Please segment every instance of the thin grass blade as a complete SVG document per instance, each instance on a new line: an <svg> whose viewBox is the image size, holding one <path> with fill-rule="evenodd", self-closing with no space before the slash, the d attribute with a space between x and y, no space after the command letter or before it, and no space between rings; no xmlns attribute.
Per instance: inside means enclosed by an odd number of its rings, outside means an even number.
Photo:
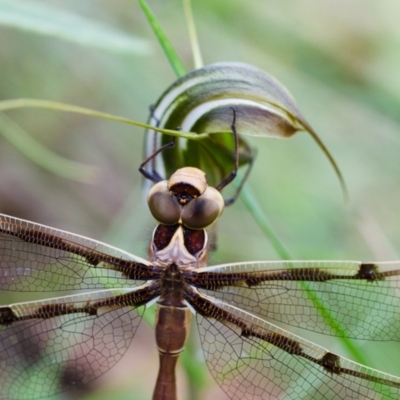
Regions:
<svg viewBox="0 0 400 400"><path fill-rule="evenodd" d="M184 76L187 72L185 67L183 63L167 37L163 31L161 27L150 8L144 0L138 0L141 7L163 50L174 72L178 78Z"/></svg>

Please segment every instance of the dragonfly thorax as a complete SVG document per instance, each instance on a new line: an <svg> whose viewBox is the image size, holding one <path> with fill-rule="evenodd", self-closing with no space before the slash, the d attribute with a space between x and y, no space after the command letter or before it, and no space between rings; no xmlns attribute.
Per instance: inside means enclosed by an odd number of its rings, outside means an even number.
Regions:
<svg viewBox="0 0 400 400"><path fill-rule="evenodd" d="M154 231L152 240L149 251L151 261L163 267L175 264L182 268L191 267L200 267L204 265L207 259L207 250L208 238L205 230L193 230L180 224L170 225L159 224Z"/></svg>

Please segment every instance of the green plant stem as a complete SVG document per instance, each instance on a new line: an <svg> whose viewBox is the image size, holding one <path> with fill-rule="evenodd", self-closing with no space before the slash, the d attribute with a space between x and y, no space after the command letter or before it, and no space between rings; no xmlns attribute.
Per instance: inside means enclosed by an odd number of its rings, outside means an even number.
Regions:
<svg viewBox="0 0 400 400"><path fill-rule="evenodd" d="M141 7L161 46L174 72L178 78L184 76L187 72L185 67L183 63L173 47L171 43L163 31L161 27L150 8L144 0L138 0Z"/></svg>
<svg viewBox="0 0 400 400"><path fill-rule="evenodd" d="M196 28L192 11L191 2L190 0L183 0L184 11L187 23L188 30L193 57L194 65L195 69L203 68L203 61L200 49Z"/></svg>
<svg viewBox="0 0 400 400"><path fill-rule="evenodd" d="M201 134L160 128L123 117L101 112L95 110L64 103L44 100L32 99L16 99L12 100L0 101L0 111L22 108L39 108L67 112L76 113L112 121L119 122L147 129L151 129L155 131L173 136L185 138L193 140L200 140L209 135L207 134Z"/></svg>

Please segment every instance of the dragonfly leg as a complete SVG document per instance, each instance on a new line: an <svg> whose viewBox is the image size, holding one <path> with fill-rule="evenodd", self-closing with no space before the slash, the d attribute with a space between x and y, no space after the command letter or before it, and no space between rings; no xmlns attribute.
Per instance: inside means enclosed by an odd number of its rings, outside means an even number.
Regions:
<svg viewBox="0 0 400 400"><path fill-rule="evenodd" d="M158 173L155 169L153 169L149 171L145 169L146 164L153 160L157 155L166 150L175 146L175 142L176 138L174 136L172 140L172 141L164 145L158 149L152 154L144 160L141 164L139 168L139 172L146 178L150 180L155 183L162 181L163 179Z"/></svg>
<svg viewBox="0 0 400 400"><path fill-rule="evenodd" d="M235 164L234 168L228 176L220 183L215 188L220 191L232 181L236 177L239 166L239 139L238 134L236 128L236 110L232 106L233 116L233 120L231 126L232 133L234 137L235 143ZM254 151L254 155L249 161L247 170L240 184L232 197L224 200L225 206L227 206L234 203L238 197L249 175L252 168L254 159L256 155Z"/></svg>
<svg viewBox="0 0 400 400"><path fill-rule="evenodd" d="M233 120L231 125L231 129L234 137L235 147L234 149L235 153L235 163L234 168L226 178L216 186L216 190L220 191L226 186L236 177L238 168L239 166L239 158L238 147L239 149L238 140L239 142L238 135L236 129L236 112L235 108L232 107L233 115Z"/></svg>
<svg viewBox="0 0 400 400"><path fill-rule="evenodd" d="M253 155L250 160L245 174L234 194L231 198L223 200L225 205L226 206L230 205L234 203L238 197L252 169L254 160L257 154L256 149L253 149Z"/></svg>

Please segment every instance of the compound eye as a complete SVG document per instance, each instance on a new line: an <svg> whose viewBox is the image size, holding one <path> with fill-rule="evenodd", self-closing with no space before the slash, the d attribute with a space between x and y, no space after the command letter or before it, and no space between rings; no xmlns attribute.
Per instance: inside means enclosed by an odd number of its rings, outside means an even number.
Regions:
<svg viewBox="0 0 400 400"><path fill-rule="evenodd" d="M224 201L222 196L218 190L212 187L207 187L204 193L200 196L192 200L183 207L181 215L183 225L191 229L203 229L213 224L221 214L224 208Z"/></svg>
<svg viewBox="0 0 400 400"><path fill-rule="evenodd" d="M175 196L171 194L168 188L168 181L161 181L154 185L149 192L147 200L150 211L155 219L159 222L166 225L171 225L175 224L179 222L182 208Z"/></svg>

